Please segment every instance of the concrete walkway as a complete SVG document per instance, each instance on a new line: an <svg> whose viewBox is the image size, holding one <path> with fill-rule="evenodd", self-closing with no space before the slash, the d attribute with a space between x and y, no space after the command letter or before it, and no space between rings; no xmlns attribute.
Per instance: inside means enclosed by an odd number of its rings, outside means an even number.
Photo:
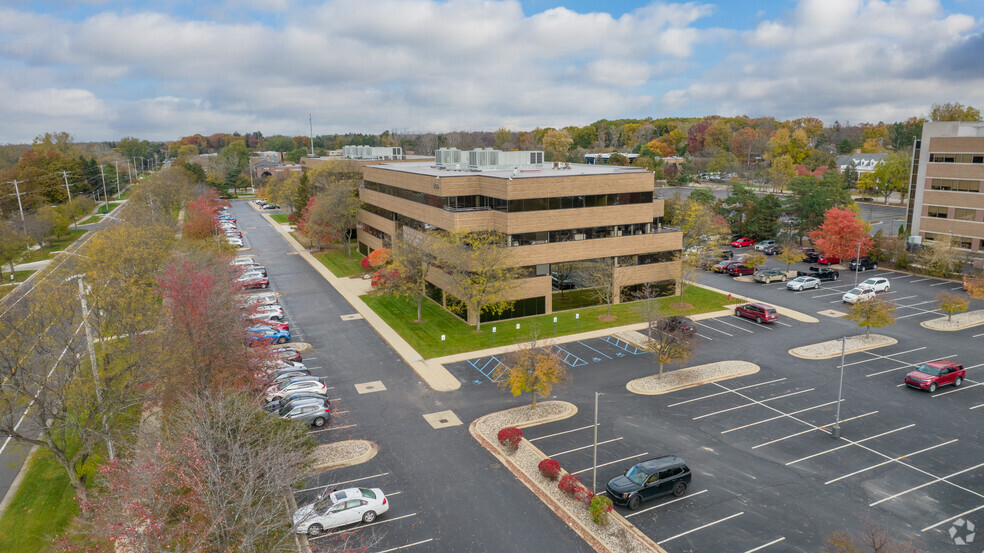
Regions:
<svg viewBox="0 0 984 553"><path fill-rule="evenodd" d="M37 271L42 269L52 262L52 259L33 262L14 265L15 271L21 271L26 270ZM10 267L5 267L5 270L9 268Z"/></svg>

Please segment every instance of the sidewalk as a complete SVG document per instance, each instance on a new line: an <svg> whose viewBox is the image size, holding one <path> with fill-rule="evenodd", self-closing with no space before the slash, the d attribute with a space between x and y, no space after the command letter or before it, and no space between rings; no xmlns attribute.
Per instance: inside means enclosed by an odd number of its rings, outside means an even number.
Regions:
<svg viewBox="0 0 984 553"><path fill-rule="evenodd" d="M29 270L36 271L40 270L44 268L54 260L52 259L20 264L14 266L15 271ZM10 267L5 267L6 270Z"/></svg>

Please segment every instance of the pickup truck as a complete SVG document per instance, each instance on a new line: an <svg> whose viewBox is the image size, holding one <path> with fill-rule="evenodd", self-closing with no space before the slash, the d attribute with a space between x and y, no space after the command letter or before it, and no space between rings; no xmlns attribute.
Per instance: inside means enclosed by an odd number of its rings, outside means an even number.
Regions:
<svg viewBox="0 0 984 553"><path fill-rule="evenodd" d="M808 271L798 271L796 276L807 276L816 278L822 281L836 281L839 277L839 271L827 267L811 266Z"/></svg>

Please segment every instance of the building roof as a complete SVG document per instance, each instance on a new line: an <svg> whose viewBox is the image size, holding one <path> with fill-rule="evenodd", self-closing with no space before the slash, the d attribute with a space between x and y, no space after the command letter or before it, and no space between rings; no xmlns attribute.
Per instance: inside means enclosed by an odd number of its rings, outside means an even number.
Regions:
<svg viewBox="0 0 984 553"><path fill-rule="evenodd" d="M890 154L886 153L853 153L835 157L835 163L839 166L846 166L853 162L859 165L863 163L873 164L883 160Z"/></svg>
<svg viewBox="0 0 984 553"><path fill-rule="evenodd" d="M545 162L543 168L524 170L494 170L472 171L466 169L458 170L439 169L431 162L411 162L394 164L384 163L368 166L374 168L438 177L469 177L477 175L495 178L508 178L569 177L584 175L596 175L638 173L650 173L644 169L622 166L581 164L572 163L568 165L560 163L558 168L553 168L553 162Z"/></svg>

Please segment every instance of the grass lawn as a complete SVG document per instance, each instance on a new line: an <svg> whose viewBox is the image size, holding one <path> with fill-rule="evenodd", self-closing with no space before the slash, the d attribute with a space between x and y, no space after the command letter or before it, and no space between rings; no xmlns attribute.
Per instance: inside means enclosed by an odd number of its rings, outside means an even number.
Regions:
<svg viewBox="0 0 984 553"><path fill-rule="evenodd" d="M643 317L638 311L639 306L637 302L612 305L612 315L618 317L613 321L602 321L598 317L607 313L606 305L531 317L484 323L481 332L474 332L474 326L467 324L429 300L425 300L423 310L424 323L411 322L416 318L416 305L404 300L388 296L375 296L365 295L361 298L425 358L429 358L517 343L529 339L529 330L534 326L538 327L542 338L546 338L643 322ZM692 305L692 309L680 310L669 307L680 300L678 296L660 298L664 313L668 315L690 315L723 309L728 303L727 296L691 285L686 291L684 301ZM443 333L446 337L443 354L440 337ZM504 331L495 333L493 345L493 328L502 327ZM518 322L521 326L518 336L515 327ZM555 331L553 319L556 315L557 321Z"/></svg>
<svg viewBox="0 0 984 553"><path fill-rule="evenodd" d="M562 311L572 309L579 309L594 306L602 303L597 294L594 290L585 289L579 290L566 290L561 293L560 291L552 293L553 311Z"/></svg>
<svg viewBox="0 0 984 553"><path fill-rule="evenodd" d="M73 489L69 486L68 479L64 471L45 450L40 449L33 456L24 478L0 521L0 551L7 553L29 553L38 552L49 545L52 537L65 529L77 512L77 506Z"/></svg>
<svg viewBox="0 0 984 553"><path fill-rule="evenodd" d="M337 246L333 246L332 249L321 251L323 252L312 254L337 277L346 277L351 276L365 272L360 263L363 257L353 244L351 251L352 259L346 256L344 248Z"/></svg>
<svg viewBox="0 0 984 553"><path fill-rule="evenodd" d="M58 239L52 239L49 244L42 248L28 252L18 263L25 263L49 259L52 251L61 251L71 244L85 233L86 229L76 229L70 228L67 234Z"/></svg>
<svg viewBox="0 0 984 553"><path fill-rule="evenodd" d="M127 199L130 194L132 190L132 187L130 187L125 189L122 193L117 196L117 199L122 200Z"/></svg>
<svg viewBox="0 0 984 553"><path fill-rule="evenodd" d="M0 299L17 287L10 283L22 283L36 271L24 270L14 272L14 278L11 282L9 272L5 272L0 280Z"/></svg>
<svg viewBox="0 0 984 553"><path fill-rule="evenodd" d="M103 205L99 207L98 213L104 214L108 213L117 207L122 203L120 202L109 202L108 205Z"/></svg>
<svg viewBox="0 0 984 553"><path fill-rule="evenodd" d="M270 217L275 221L282 224L286 224L289 223L288 216L289 218L289 214L271 214Z"/></svg>
<svg viewBox="0 0 984 553"><path fill-rule="evenodd" d="M82 225L86 225L96 223L101 221L103 217L96 216L94 215L84 220L79 222L78 224Z"/></svg>

